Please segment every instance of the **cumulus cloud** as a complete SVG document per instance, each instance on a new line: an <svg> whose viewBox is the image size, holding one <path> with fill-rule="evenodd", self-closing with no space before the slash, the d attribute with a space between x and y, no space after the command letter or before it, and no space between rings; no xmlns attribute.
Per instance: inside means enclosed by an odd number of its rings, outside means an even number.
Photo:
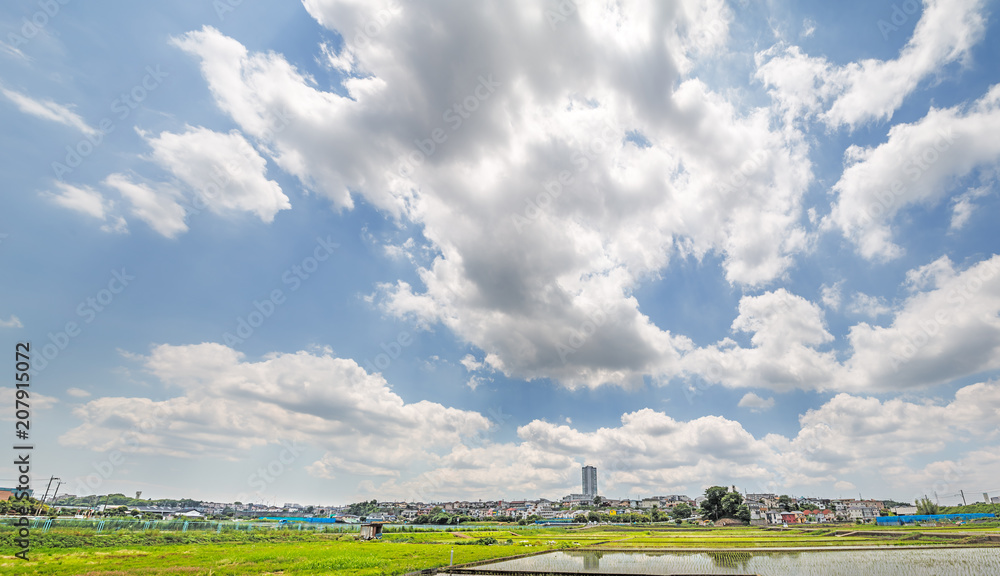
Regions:
<svg viewBox="0 0 1000 576"><path fill-rule="evenodd" d="M799 417L799 431L791 438L773 433L757 439L735 421L713 415L684 422L649 408L622 415L621 425L587 431L537 420L517 428L518 442L478 447L459 446L440 462L440 466L411 480L391 479L373 491L426 499L461 493L472 497L494 495L497 485L510 487L510 492L559 495L578 490L578 467L584 462L599 467L602 491L619 494L676 492L697 495L711 482L757 490L843 491L855 487L842 477L862 478L877 469L879 484L906 497L922 493L931 484L975 470L979 478L1000 471L1000 458L991 455L979 468L972 463L973 456L1000 440L995 414L1000 407L1000 384L989 382L962 387L948 403L918 403L841 394ZM955 454L955 442L972 442ZM885 446L900 446L887 455Z"/></svg>
<svg viewBox="0 0 1000 576"><path fill-rule="evenodd" d="M973 215L977 207L976 200L985 196L991 192L990 188L986 186L971 189L953 199L953 211L950 223L950 227L952 231L956 231L961 230Z"/></svg>
<svg viewBox="0 0 1000 576"><path fill-rule="evenodd" d="M750 334L748 347L728 337L712 345L688 351L681 361L686 377L735 388L760 387L775 390L901 391L944 384L966 376L986 373L1000 366L1000 258L997 254L958 271L947 256L907 272L905 285L910 296L891 306L882 299L857 292L847 310L873 319L886 318L883 325L863 321L848 328L845 350L839 353L832 349L834 337L827 331L824 311L817 305L784 289L741 298L738 315L732 326L733 332Z"/></svg>
<svg viewBox="0 0 1000 576"><path fill-rule="evenodd" d="M129 203L131 214L145 222L158 233L168 238L174 238L188 229L185 219L185 210L182 204L184 198L182 193L169 185L155 183L135 182L130 174L115 173L108 176L104 181L104 185L119 192L122 197Z"/></svg>
<svg viewBox="0 0 1000 576"><path fill-rule="evenodd" d="M396 475L417 463L432 461L466 438L490 427L489 420L478 413L446 407L429 401L408 403L391 391L382 376L369 374L352 361L311 353L274 354L258 362L245 361L240 353L216 343L185 346L157 345L145 360L146 369L179 395L159 401L136 397L99 397L75 408L73 413L84 422L59 438L63 446L106 450L110 449L171 456L233 458L236 451L286 440L308 443L326 450L327 454L308 468L311 473L327 478L346 473Z"/></svg>
<svg viewBox="0 0 1000 576"><path fill-rule="evenodd" d="M893 241L891 225L898 213L914 205L933 206L954 191L957 180L970 174L974 169L995 165L1000 158L1000 142L993 136L1000 128L1000 85L992 87L987 94L972 104L943 109L932 108L921 120L908 124L898 124L890 128L887 141L875 147L863 148L852 145L845 153L847 166L833 189L836 197L831 214L824 220L824 227L838 229L856 245L860 254L869 259L890 259L900 256L904 250Z"/></svg>
<svg viewBox="0 0 1000 576"><path fill-rule="evenodd" d="M0 319L0 327L5 328L23 328L23 324L17 316L11 315L9 319L7 320Z"/></svg>
<svg viewBox="0 0 1000 576"><path fill-rule="evenodd" d="M803 53L799 47L778 45L757 54L757 77L769 88L778 106L789 120L818 116L832 128L848 125L852 129L866 122L889 119L902 103L921 83L950 64L966 60L972 47L982 39L985 29L984 2L980 0L924 0L924 9L911 37L894 60L868 59L837 66L822 57L811 57Z"/></svg>
<svg viewBox="0 0 1000 576"><path fill-rule="evenodd" d="M189 127L182 133L163 132L157 136L143 135L152 150L151 159L168 171L197 195L208 208L218 213L251 212L267 223L272 221L278 211L292 207L289 200L275 181L266 179L266 161L237 130L221 133L199 127Z"/></svg>
<svg viewBox="0 0 1000 576"><path fill-rule="evenodd" d="M248 361L238 352L216 343L187 346L156 346L144 360L146 369L176 395L159 401L138 397L98 397L75 408L73 414L83 422L59 438L62 445L102 451L111 449L184 458L232 458L235 450L285 441L321 449L324 455L303 467L314 477L333 479L351 476L384 498L423 500L545 494L556 496L577 490L580 463L596 464L601 471L602 489L609 493L700 492L707 481L753 488L830 488L845 474L855 478L878 467L883 481L893 488L918 490L912 479L932 474L937 462L961 460L991 447L1000 437L996 416L1000 406L1000 383L984 382L959 388L952 400L922 403L841 393L799 417L799 430L792 436L772 434L757 438L736 421L715 415L683 420L649 408L623 414L619 424L590 430L535 419L516 428L516 440L497 442L494 437L512 418L501 412L485 415L426 401L408 403L391 391L383 377L367 373L354 362L319 353L271 354L258 361ZM749 393L740 406L765 410L774 402ZM992 458L981 473L997 473L1000 459ZM956 442L967 446L955 453Z"/></svg>
<svg viewBox="0 0 1000 576"><path fill-rule="evenodd" d="M834 311L838 310L841 304L842 296L842 291L843 279L831 285L823 285L821 288L821 300L826 307Z"/></svg>
<svg viewBox="0 0 1000 576"><path fill-rule="evenodd" d="M461 3L444 12L419 4L405 5L396 13L368 3L309 0L304 6L319 23L344 34L342 50L324 49L329 65L346 74L344 96L328 91L276 53L255 53L210 27L176 38L174 44L197 59L217 104L286 171L340 208L351 208L357 195L400 221L418 223L433 259L418 262L419 285L401 282L382 286L379 299L385 311L429 325L441 324L484 352L490 367L515 378L556 380L570 387L639 383L647 373L666 378L678 374L680 355L691 343L652 323L629 293L643 280L660 274L674 257L721 256L730 283L760 287L781 278L807 243L800 201L812 177L806 150L798 139L773 129L769 109L740 109L699 80L685 76L699 59L708 57L725 46L731 15L723 2L688 0L671 7L629 2L619 5L581 4L571 18L549 25L542 5ZM426 35L428 23L444 33ZM444 76L436 63L451 63Z"/></svg>
<svg viewBox="0 0 1000 576"><path fill-rule="evenodd" d="M743 347L730 337L710 346L694 350L686 355L683 362L688 374L731 387L762 387L785 391L796 388L822 390L834 385L840 366L833 351L820 349L833 340L833 336L827 331L824 315L819 306L782 288L756 296L744 296L740 301L739 314L732 324L732 331L750 334L750 347Z"/></svg>
<svg viewBox="0 0 1000 576"><path fill-rule="evenodd" d="M848 340L853 353L846 365L848 371L840 389L895 390L939 384L966 376L1000 368L1000 256L995 255L960 271L955 269L949 258L943 257L910 273L908 278L914 292L899 307L890 324L883 326L860 323L849 329Z"/></svg>
<svg viewBox="0 0 1000 576"><path fill-rule="evenodd" d="M741 399L737 405L742 408L747 408L754 412L761 412L772 409L775 403L774 398L769 398L765 399L752 392L747 392Z"/></svg>

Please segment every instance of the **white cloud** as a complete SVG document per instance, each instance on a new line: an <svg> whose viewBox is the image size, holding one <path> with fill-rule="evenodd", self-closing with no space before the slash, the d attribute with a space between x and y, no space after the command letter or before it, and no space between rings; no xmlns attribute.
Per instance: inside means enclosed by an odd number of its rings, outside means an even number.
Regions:
<svg viewBox="0 0 1000 576"><path fill-rule="evenodd" d="M86 135L95 135L98 131L90 126L77 114L67 107L48 100L38 100L19 92L0 87L0 94L2 94L17 106L22 112L33 116L65 125L75 129Z"/></svg>
<svg viewBox="0 0 1000 576"><path fill-rule="evenodd" d="M848 308L848 312L867 316L873 319L890 313L894 310L883 298L869 295L860 292L856 292Z"/></svg>
<svg viewBox="0 0 1000 576"><path fill-rule="evenodd" d="M821 299L824 305L829 309L835 311L839 309L842 298L842 286L844 281L840 280L831 285L823 285L821 288Z"/></svg>
<svg viewBox="0 0 1000 576"><path fill-rule="evenodd" d="M480 369L484 367L483 363L476 360L472 354L468 354L459 361L465 367L467 371L472 372Z"/></svg>
<svg viewBox="0 0 1000 576"><path fill-rule="evenodd" d="M217 343L186 346L156 346L145 361L146 368L169 389L178 390L181 394L158 402L143 397L99 397L73 410L83 423L60 437L63 446L106 450L114 448L143 453L201 458L210 457L233 458L237 451L285 440L312 444L329 452L307 469L321 477L335 477L340 473L395 475L422 462L431 462L463 440L491 427L489 421L478 413L450 408L428 401L408 403L391 391L382 376L368 374L353 361L303 352L271 355L258 362L244 361L241 354Z"/></svg>
<svg viewBox="0 0 1000 576"><path fill-rule="evenodd" d="M0 50L7 54L18 58L24 60L29 60L29 58L19 49L5 42L0 41Z"/></svg>
<svg viewBox="0 0 1000 576"><path fill-rule="evenodd" d="M620 426L587 431L536 420L517 429L518 442L471 447L460 445L432 469L414 478L393 478L372 491L396 497L422 499L490 496L502 485L508 495L531 494L557 496L578 490L578 467L584 462L598 466L602 493L619 494L676 492L697 495L710 484L735 485L751 491L808 491L812 493L854 490L857 484L841 479L845 476L878 484L885 496L910 498L944 477L954 482L958 471L975 471L983 479L1000 472L1000 459L993 455L975 464L973 455L993 449L1000 437L995 415L1000 406L1000 385L992 381L959 388L951 403L918 403L841 394L799 417L799 430L792 438L772 433L757 439L735 421L713 415L684 422L649 408L622 415ZM944 456L949 459L938 465L933 460ZM953 459L965 462L948 464Z"/></svg>
<svg viewBox="0 0 1000 576"><path fill-rule="evenodd" d="M806 38L811 37L814 33L816 29L816 22L813 20L808 18L803 21L803 27L799 37Z"/></svg>
<svg viewBox="0 0 1000 576"><path fill-rule="evenodd" d="M914 293L899 306L889 326L877 326L861 323L851 328L847 339L854 353L846 364L847 371L839 389L872 390L898 390L944 383L966 376L1000 368L1000 256L996 255L957 272L948 258L944 257L908 274Z"/></svg>
<svg viewBox="0 0 1000 576"><path fill-rule="evenodd" d="M188 229L185 219L185 211L182 205L183 195L178 191L167 185L152 185L134 182L131 176L119 173L114 173L105 178L104 185L116 190L129 202L132 214L147 223L158 233L168 238L173 238Z"/></svg>
<svg viewBox="0 0 1000 576"><path fill-rule="evenodd" d="M9 319L7 320L0 319L0 328L23 328L23 324L17 316L11 315Z"/></svg>
<svg viewBox="0 0 1000 576"><path fill-rule="evenodd" d="M484 384L487 380L480 376L472 375L467 382L467 386L472 390L475 391L480 385Z"/></svg>
<svg viewBox="0 0 1000 576"><path fill-rule="evenodd" d="M50 409L60 402L57 398L31 390L30 393L30 405L32 410L46 410ZM15 392L15 387L0 387L0 397L9 398L9 403L11 408L0 413L0 421L7 422L15 422L14 404Z"/></svg>
<svg viewBox="0 0 1000 576"><path fill-rule="evenodd" d="M951 231L956 231L961 230L973 215L977 208L976 199L981 198L987 195L991 192L990 188L986 186L971 189L953 199L953 213L950 224Z"/></svg>
<svg viewBox="0 0 1000 576"><path fill-rule="evenodd" d="M154 137L143 135L152 150L152 160L173 174L213 211L220 213L244 211L254 213L264 222L271 222L278 211L291 208L289 200L275 181L266 179L266 161L238 131L219 133L200 127L187 127L186 131L179 134L164 132Z"/></svg>
<svg viewBox="0 0 1000 576"><path fill-rule="evenodd" d="M76 186L57 181L53 183L57 192L40 192L41 197L61 207L72 210L102 221L101 231L127 234L127 224L124 218L116 213L115 203L105 197L98 191L88 186Z"/></svg>
<svg viewBox="0 0 1000 576"><path fill-rule="evenodd" d="M489 366L515 378L556 380L570 387L641 383L644 374L667 378L679 372L678 357L691 343L653 324L630 295L639 282L662 273L673 257L721 255L730 283L760 287L782 277L806 245L801 200L812 176L806 150L799 140L773 129L768 109L740 109L696 79L683 77L699 58L707 58L726 44L731 15L723 2L688 0L667 12L644 3L580 5L578 14L552 30L536 5L509 5L498 13L482 4L462 3L445 12L408 4L400 14L380 15L375 4L309 0L304 6L322 25L344 32L344 51L326 55L339 70L352 72L343 85L350 97L327 92L277 54L254 53L208 26L175 40L176 45L197 58L216 102L250 138L260 141L276 164L339 207L352 208L355 194L402 222L419 224L434 260L415 257L421 284L382 285L379 300L385 311L427 325L442 324L494 360ZM380 16L379 34L354 35ZM624 138L636 131L650 146L637 146ZM650 64L640 71L629 64L638 58ZM594 334L586 336L599 316L605 318ZM425 34L428 21L442 34ZM535 57L540 51L552 56L544 63ZM481 39L470 47L467 36Z"/></svg>
<svg viewBox="0 0 1000 576"><path fill-rule="evenodd" d="M758 439L735 421L714 415L683 421L649 408L621 415L621 424L589 431L538 420L517 427L517 440L499 443L491 439L510 416L492 418L426 401L406 404L379 375L368 374L350 360L306 353L272 354L257 362L245 361L238 352L215 343L190 346L157 346L145 360L146 368L177 396L164 400L99 397L73 409L82 423L59 438L62 445L100 450L112 449L185 458L231 458L235 451L285 440L325 451L319 459L303 467L318 478L362 477L368 490L387 499L431 500L438 498L508 497L527 494L557 496L577 489L580 462L598 465L605 493L700 492L708 482L749 488L794 490L842 488L845 475L856 481L878 468L878 482L887 489L917 491L913 478L925 480L952 461L969 460L975 454L992 449L1000 437L996 416L1000 407L1000 383L986 382L962 387L949 402L885 400L842 393L799 417L799 430L791 437L771 433ZM750 392L739 405L764 411L774 404ZM1000 473L1000 459L992 457L975 466L984 475Z"/></svg>
<svg viewBox="0 0 1000 576"><path fill-rule="evenodd" d="M732 324L732 331L751 334L749 348L740 347L734 340L727 338L714 345L692 351L685 356L683 363L688 374L731 387L764 387L774 390L785 391L796 388L823 390L834 385L840 368L834 352L818 349L832 341L833 337L827 330L823 313L819 306L801 297L781 289L756 296L743 296L739 306L739 315Z"/></svg>
<svg viewBox="0 0 1000 576"><path fill-rule="evenodd" d="M985 29L983 0L925 0L923 12L913 34L896 59L887 61L872 59L835 66L825 58L807 56L797 47L776 46L757 55L757 77L767 86L788 120L819 115L831 128L847 125L852 129L867 122L890 119L905 99L924 81L950 64L966 60L972 47L982 39Z"/></svg>
<svg viewBox="0 0 1000 576"><path fill-rule="evenodd" d="M887 259L899 256L904 250L893 242L891 225L898 213L912 205L933 206L953 191L957 179L967 176L976 168L994 165L1000 160L1000 141L994 136L1000 129L1000 85L992 87L987 94L971 105L942 109L931 108L925 117L913 123L896 125L891 128L886 142L874 148L851 147L844 153L848 165L833 189L836 194L836 200L831 213L824 222L825 227L840 229L845 236L856 244L861 255L869 259Z"/></svg>
<svg viewBox="0 0 1000 576"><path fill-rule="evenodd" d="M66 393L71 396L77 398L85 398L91 396L91 393L85 390L74 387L66 389Z"/></svg>
<svg viewBox="0 0 1000 576"><path fill-rule="evenodd" d="M741 399L737 405L742 408L747 408L754 412L760 412L768 410L774 407L775 402L773 398L769 398L765 399L752 392L747 392Z"/></svg>
<svg viewBox="0 0 1000 576"><path fill-rule="evenodd" d="M847 311L876 318L888 316L885 326L861 322L848 329L843 361L834 350L823 349L835 340L826 328L824 312L817 305L781 289L756 296L745 296L740 300L739 315L732 325L733 331L750 334L750 347L743 347L731 338L687 352L681 361L686 376L735 388L761 387L776 390L901 391L938 385L1000 368L1000 254L958 271L946 256L907 273L905 284L911 295L891 307L882 299L857 292Z"/></svg>

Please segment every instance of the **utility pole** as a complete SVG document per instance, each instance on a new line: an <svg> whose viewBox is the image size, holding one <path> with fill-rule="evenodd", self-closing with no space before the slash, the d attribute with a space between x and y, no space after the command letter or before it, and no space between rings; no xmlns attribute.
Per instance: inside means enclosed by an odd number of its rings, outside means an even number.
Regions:
<svg viewBox="0 0 1000 576"><path fill-rule="evenodd" d="M53 480L62 480L53 476L50 476L50 479L47 485L47 487L42 499L40 500L35 513L37 516L41 511L42 507L45 502L50 488Z"/></svg>
<svg viewBox="0 0 1000 576"><path fill-rule="evenodd" d="M963 501L963 506L967 506L967 504L966 499L964 495L964 491L960 489L960 493L962 497Z"/></svg>
<svg viewBox="0 0 1000 576"><path fill-rule="evenodd" d="M55 503L57 499L57 493L59 488L64 482L60 479L58 479L59 481L53 493L52 499L53 497L53 503Z"/></svg>

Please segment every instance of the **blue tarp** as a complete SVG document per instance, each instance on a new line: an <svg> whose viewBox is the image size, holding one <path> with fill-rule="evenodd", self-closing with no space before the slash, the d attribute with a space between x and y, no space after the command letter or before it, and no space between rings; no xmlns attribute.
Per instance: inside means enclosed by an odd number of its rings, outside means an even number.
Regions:
<svg viewBox="0 0 1000 576"><path fill-rule="evenodd" d="M955 520L969 520L981 518L994 517L995 515L991 513L957 513L953 514L915 515L905 515L878 517L876 520L878 525L888 525L932 521Z"/></svg>

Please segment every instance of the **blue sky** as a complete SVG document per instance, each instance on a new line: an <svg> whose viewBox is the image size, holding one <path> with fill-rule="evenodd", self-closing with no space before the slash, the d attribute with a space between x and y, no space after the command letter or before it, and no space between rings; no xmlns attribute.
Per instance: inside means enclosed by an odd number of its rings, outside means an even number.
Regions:
<svg viewBox="0 0 1000 576"><path fill-rule="evenodd" d="M343 503L361 499L556 498L579 489L579 466L598 465L601 491L610 497L699 492L713 484L800 495L912 499L935 491L948 504L999 487L1000 257L995 224L1000 115L996 2L806 3L685 0L668 8L645 2L479 3L305 1L301 3L194 2L97 8L78 2L12 2L0 12L0 155L7 186L0 221L0 338L8 349L25 340L36 348L33 425L36 488L55 474L72 494L143 491L144 496L273 502ZM14 469L0 466L0 486Z"/></svg>

